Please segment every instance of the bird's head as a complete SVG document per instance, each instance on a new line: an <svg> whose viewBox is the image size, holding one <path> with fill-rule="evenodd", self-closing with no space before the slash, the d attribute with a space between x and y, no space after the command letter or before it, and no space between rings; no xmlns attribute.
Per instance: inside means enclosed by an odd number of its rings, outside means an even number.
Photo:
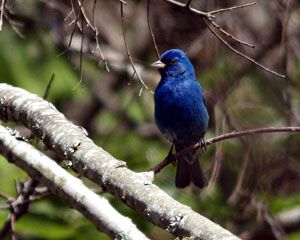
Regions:
<svg viewBox="0 0 300 240"><path fill-rule="evenodd" d="M191 77L195 77L195 74L193 66L190 61L186 54L182 51L178 49L170 49L163 53L158 61L154 62L151 66L152 66L159 69L160 74L164 77L171 76L176 78L177 77L187 76Z"/></svg>

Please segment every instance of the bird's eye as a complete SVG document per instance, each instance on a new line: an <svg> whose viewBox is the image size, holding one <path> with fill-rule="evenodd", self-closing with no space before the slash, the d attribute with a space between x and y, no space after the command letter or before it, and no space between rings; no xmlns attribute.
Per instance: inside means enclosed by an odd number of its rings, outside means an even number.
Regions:
<svg viewBox="0 0 300 240"><path fill-rule="evenodd" d="M169 64L174 64L176 62L175 59L171 59L170 61L169 59Z"/></svg>

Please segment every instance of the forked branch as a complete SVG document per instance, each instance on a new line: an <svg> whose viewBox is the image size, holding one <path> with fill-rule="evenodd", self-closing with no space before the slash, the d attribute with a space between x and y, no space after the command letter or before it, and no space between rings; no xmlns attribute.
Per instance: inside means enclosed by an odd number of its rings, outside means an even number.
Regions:
<svg viewBox="0 0 300 240"><path fill-rule="evenodd" d="M231 45L212 28L214 28L220 32L220 33L236 42L236 43L244 45L249 47L254 48L255 46L247 42L236 37L228 31L224 29L216 22L214 18L216 14L222 13L239 9L255 5L257 2L252 2L240 5L215 10L206 12L191 7L192 0L188 0L186 4L173 0L163 0L179 7L185 8L192 12L201 16L204 22L213 35L227 47L236 54L240 56L253 63L264 70L273 74L278 77L284 78L285 76L265 66L243 53L238 50ZM154 46L156 46L155 42L154 37L152 37ZM150 30L152 36L152 30ZM149 18L148 21L149 23Z"/></svg>

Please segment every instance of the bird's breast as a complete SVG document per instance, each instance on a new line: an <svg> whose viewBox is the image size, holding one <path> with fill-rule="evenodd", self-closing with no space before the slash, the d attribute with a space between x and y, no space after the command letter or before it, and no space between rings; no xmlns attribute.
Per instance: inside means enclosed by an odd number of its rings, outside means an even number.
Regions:
<svg viewBox="0 0 300 240"><path fill-rule="evenodd" d="M155 91L155 118L158 126L162 133L172 136L174 140L184 140L201 138L203 135L207 126L208 117L206 108L203 102L202 89L197 81L190 83L171 84L169 83L160 84Z"/></svg>

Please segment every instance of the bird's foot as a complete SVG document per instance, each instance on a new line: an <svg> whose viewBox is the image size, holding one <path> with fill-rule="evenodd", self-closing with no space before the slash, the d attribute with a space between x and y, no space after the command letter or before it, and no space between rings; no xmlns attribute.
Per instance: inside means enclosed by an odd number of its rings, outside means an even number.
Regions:
<svg viewBox="0 0 300 240"><path fill-rule="evenodd" d="M162 170L162 169L168 165L168 164L173 163L176 161L175 155L173 153L174 143L173 143L168 154L166 158L154 167L149 170L149 171L153 171L154 173L155 174L156 174Z"/></svg>
<svg viewBox="0 0 300 240"><path fill-rule="evenodd" d="M199 146L202 151L205 152L207 149L207 144L205 140L203 139L202 138L199 142Z"/></svg>

